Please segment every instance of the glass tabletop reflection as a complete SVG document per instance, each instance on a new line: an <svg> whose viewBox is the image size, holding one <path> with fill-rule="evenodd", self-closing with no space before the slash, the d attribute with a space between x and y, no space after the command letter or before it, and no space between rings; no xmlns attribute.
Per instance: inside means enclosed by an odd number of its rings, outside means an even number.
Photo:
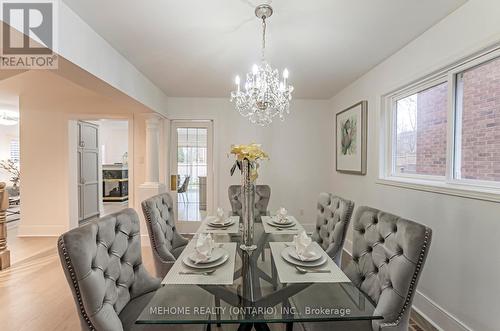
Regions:
<svg viewBox="0 0 500 331"><path fill-rule="evenodd" d="M233 282L231 285L179 285L167 284L159 288L137 319L137 324L203 324L282 323L307 322L364 320L368 321L383 318L375 314L374 303L351 283L299 283L287 284L279 282L274 261L270 252L268 242L288 242L293 239L293 235L266 234L261 223L255 223L255 241L258 248L252 252L241 251L238 244ZM214 236L216 242L241 242L241 236L235 235L218 234Z"/></svg>

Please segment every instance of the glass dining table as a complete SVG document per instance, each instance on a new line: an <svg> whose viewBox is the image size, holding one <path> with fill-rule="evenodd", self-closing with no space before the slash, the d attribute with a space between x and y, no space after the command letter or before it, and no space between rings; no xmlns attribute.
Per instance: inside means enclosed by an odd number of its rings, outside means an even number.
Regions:
<svg viewBox="0 0 500 331"><path fill-rule="evenodd" d="M351 282L306 282L282 283L277 272L277 264L269 248L269 242L292 242L293 234L270 234L265 232L262 223L255 223L255 240L258 248L251 252L242 251L239 247L241 236L236 234L214 234L214 238L217 243L234 242L238 243L236 253L233 281L231 285L220 285L166 284L159 288L137 319L135 324L204 324L209 331L213 325L230 324L238 325L238 330L269 330L268 323L285 323L287 331L293 330L296 323L314 323L332 321L351 322L366 324L366 330L371 330L371 320L384 318L376 314L374 303ZM179 260L175 263L183 263Z"/></svg>

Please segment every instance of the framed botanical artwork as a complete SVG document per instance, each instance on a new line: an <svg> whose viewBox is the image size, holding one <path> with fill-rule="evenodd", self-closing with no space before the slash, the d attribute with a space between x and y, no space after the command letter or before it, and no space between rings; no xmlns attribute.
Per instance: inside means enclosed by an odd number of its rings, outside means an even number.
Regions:
<svg viewBox="0 0 500 331"><path fill-rule="evenodd" d="M362 175L366 175L367 151L367 101L362 101L336 114L336 171L344 173Z"/></svg>

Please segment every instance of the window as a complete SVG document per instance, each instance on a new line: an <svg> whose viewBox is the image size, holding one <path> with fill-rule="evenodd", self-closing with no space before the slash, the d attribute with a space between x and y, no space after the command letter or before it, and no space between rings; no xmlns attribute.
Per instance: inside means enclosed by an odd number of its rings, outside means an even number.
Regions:
<svg viewBox="0 0 500 331"><path fill-rule="evenodd" d="M202 211L206 211L206 199L201 199L206 196L206 180L208 169L208 161L207 157L208 147L208 128L198 127L177 127L177 169L179 176L179 188L189 176L187 191L179 193L178 200L178 219L184 221L197 221L203 219Z"/></svg>
<svg viewBox="0 0 500 331"><path fill-rule="evenodd" d="M20 157L19 144L19 140L17 139L11 139L10 144L9 151L10 149L10 158L13 162L18 163L19 163Z"/></svg>
<svg viewBox="0 0 500 331"><path fill-rule="evenodd" d="M396 136L394 150L394 172L398 174L416 174L438 176L444 176L446 169L446 153L447 97L447 83L441 83L396 100L394 111L395 121L395 132Z"/></svg>
<svg viewBox="0 0 500 331"><path fill-rule="evenodd" d="M458 195L471 195L489 200L500 201L500 47L469 59L445 69L433 76L384 96L384 105L382 113L385 142L382 149L381 183Z"/></svg>

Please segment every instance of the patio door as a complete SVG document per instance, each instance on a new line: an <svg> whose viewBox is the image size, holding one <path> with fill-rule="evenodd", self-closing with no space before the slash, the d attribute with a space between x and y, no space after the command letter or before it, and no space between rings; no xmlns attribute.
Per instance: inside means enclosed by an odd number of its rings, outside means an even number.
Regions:
<svg viewBox="0 0 500 331"><path fill-rule="evenodd" d="M176 204L177 226L181 232L195 232L206 215L213 211L213 203L214 199L213 188L213 128L212 121L177 121L173 120L171 126L171 141L170 156L171 163L170 167L171 171L170 189L173 197L176 197Z"/></svg>

